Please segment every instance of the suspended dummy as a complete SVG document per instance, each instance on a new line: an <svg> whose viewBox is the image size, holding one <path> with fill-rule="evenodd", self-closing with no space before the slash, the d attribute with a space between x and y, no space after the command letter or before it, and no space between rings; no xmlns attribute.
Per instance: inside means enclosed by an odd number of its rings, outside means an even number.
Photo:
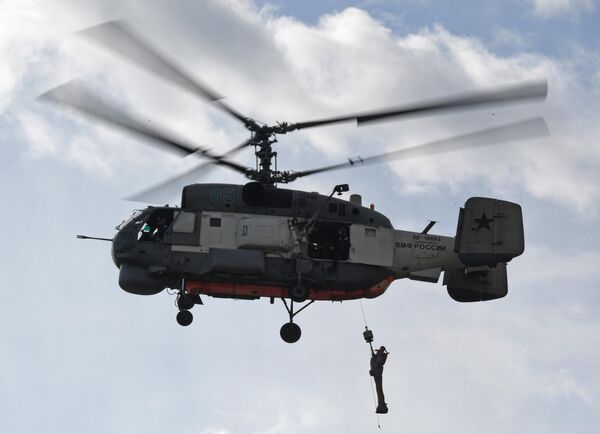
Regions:
<svg viewBox="0 0 600 434"><path fill-rule="evenodd" d="M363 334L365 340L369 343L371 350L370 369L369 374L373 376L376 387L377 397L378 402L377 406L376 413L380 414L384 414L388 412L388 408L385 399L383 389L383 368L389 354L384 346L382 346L376 351L373 350L372 342L373 340L373 332L367 328Z"/></svg>

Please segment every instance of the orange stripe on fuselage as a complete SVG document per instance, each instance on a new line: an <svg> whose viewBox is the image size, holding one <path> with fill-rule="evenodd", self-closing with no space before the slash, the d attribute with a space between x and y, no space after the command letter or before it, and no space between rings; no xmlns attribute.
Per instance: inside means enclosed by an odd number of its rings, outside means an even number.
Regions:
<svg viewBox="0 0 600 434"><path fill-rule="evenodd" d="M262 297L289 298L287 287L255 284L224 283L220 282L198 281L185 281L186 292L190 294L203 294L211 296L229 297L233 298L238 297ZM322 300L335 301L356 299L363 298L374 298L382 295L395 278L389 277L377 284L367 288L351 290L337 289L323 289L319 290L312 288L309 291L309 300Z"/></svg>

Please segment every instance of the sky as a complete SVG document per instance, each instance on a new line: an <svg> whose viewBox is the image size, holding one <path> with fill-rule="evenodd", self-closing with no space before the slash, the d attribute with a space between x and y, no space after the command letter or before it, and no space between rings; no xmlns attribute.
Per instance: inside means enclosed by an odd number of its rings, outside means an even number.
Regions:
<svg viewBox="0 0 600 434"><path fill-rule="evenodd" d="M415 433L593 433L600 424L600 282L595 272L600 262L600 65L599 4L592 0L435 1L431 0L295 1L206 0L146 1L0 0L0 177L4 198L0 220L5 247L1 255L4 295L0 309L0 431L8 433L130 433L233 434L410 432ZM112 238L115 226L143 205L122 199L198 163L155 149L144 142L36 100L37 95L76 77L118 107L219 152L247 139L246 130L220 111L76 35L77 31L111 19L123 19L192 74L218 90L234 108L262 122L299 121L378 108L536 79L548 79L548 98L541 102L405 120L358 128L352 124L312 129L278 138L279 168L300 170L431 141L539 115L547 121L550 137L318 175L297 181L293 187L327 194L335 184L344 183L391 219L396 229L421 231L430 220L439 221L431 232L454 236L459 208L471 196L496 197L523 205L526 251L508 265L509 296L492 302L463 304L452 301L442 285L398 280L379 298L362 302L368 326L391 353L385 366L384 385L390 413L376 419L368 371L369 351L361 336L364 326L360 302L316 303L296 318L304 333L296 345L281 342L278 328L288 319L281 303L204 298L205 305L194 307L195 323L184 329L175 323L174 295L136 296L120 290L108 243L76 240L76 233ZM244 178L220 168L207 170L196 182L244 182ZM237 161L254 164L250 153Z"/></svg>

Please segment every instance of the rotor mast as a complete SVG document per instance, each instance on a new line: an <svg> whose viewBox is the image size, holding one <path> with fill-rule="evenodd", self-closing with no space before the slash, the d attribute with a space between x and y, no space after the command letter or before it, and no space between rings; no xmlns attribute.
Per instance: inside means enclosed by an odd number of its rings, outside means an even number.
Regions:
<svg viewBox="0 0 600 434"><path fill-rule="evenodd" d="M277 153L273 150L272 145L278 142L275 134L283 134L294 129L293 125L285 123L278 123L272 126L264 125L258 125L256 121L248 119L245 126L253 133L249 144L255 146L255 155L257 159L257 166L256 170L247 172L246 176L252 180L262 184L271 185L278 183L286 183L291 181L293 176L293 172L285 171L278 171L276 167L272 169L273 163L273 159L277 157Z"/></svg>
<svg viewBox="0 0 600 434"><path fill-rule="evenodd" d="M256 148L255 152L258 162L257 172L256 175L257 179L254 179L264 184L273 184L271 167L273 158L278 154L272 150L272 144L276 143L277 140L274 133L270 131L270 128L265 126L260 128L258 131L253 134L252 143Z"/></svg>

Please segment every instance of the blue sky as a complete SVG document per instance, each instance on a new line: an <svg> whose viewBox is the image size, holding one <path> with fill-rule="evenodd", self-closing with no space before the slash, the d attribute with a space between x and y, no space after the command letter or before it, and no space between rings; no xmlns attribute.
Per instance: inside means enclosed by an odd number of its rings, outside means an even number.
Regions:
<svg viewBox="0 0 600 434"><path fill-rule="evenodd" d="M599 50L598 31L595 25L600 17L593 1L533 1L512 0L500 2L491 1L465 2L421 0L368 0L353 2L334 0L321 1L309 0L301 2L274 2L258 1L256 5L276 7L279 13L292 15L303 21L315 24L322 15L342 10L350 6L358 7L367 11L376 18L383 21L385 25L399 33L413 32L436 23L442 23L446 29L457 35L473 36L483 40L495 50L510 50L507 46L500 47L494 43L503 31L507 31L522 38L522 42L536 51L549 55L566 56L577 45L593 50Z"/></svg>
<svg viewBox="0 0 600 434"><path fill-rule="evenodd" d="M546 77L550 91L545 103L448 115L356 128L353 124L317 129L279 138L280 168L303 169L422 143L536 115L544 116L552 133L548 138L316 176L299 181L294 187L325 193L342 181L391 218L396 229L421 230L430 219L439 221L433 232L453 236L459 207L471 196L490 196L515 201L524 206L526 253L509 264L509 295L500 301L465 305L452 301L442 285L398 281L382 296L363 304L377 341L392 351L384 374L390 413L381 419L383 431L424 433L595 432L600 424L600 296L598 290L600 187L600 52L597 25L600 5L592 0L517 0L504 2L366 1L252 2L241 0L123 2L0 0L0 172L5 204L0 218L5 246L1 258L4 294L0 313L0 432L171 433L207 434L316 432L377 432L367 368L369 353L362 339L362 317L359 303L317 303L298 317L304 335L297 345L281 343L277 330L286 319L283 307L264 300L251 302L209 299L196 310L194 324L184 330L175 323L174 297L164 293L149 298L120 291L107 244L75 240L75 233L112 237L114 227L140 205L121 199L195 164L147 146L140 141L35 101L36 95L78 76L104 97L181 135L221 150L245 140L246 131L219 111L73 35L78 30L111 19L125 19L187 69L220 91L239 110L262 121L299 121ZM244 183L243 178L217 168L197 181ZM251 164L254 156L246 155L239 160Z"/></svg>

